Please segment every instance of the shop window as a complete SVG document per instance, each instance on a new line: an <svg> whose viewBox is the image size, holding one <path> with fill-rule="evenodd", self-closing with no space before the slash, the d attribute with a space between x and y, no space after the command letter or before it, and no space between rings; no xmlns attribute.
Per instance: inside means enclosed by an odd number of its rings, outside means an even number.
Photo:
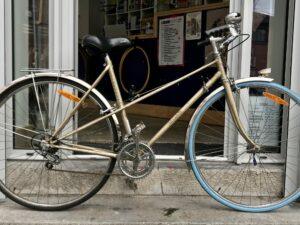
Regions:
<svg viewBox="0 0 300 225"><path fill-rule="evenodd" d="M13 79L19 78L25 75L21 70L32 68L48 68L49 62L49 21L48 16L49 18L48 8L49 10L48 0L12 0L13 8L12 6L13 18ZM25 91L13 99L10 107L7 113L7 119L15 126L34 130L38 126L40 126L41 121L39 111L36 104L34 90L30 91ZM14 149L24 149L28 148L30 143L19 136L14 135L13 140ZM46 101L48 90L40 88L38 93L44 96ZM29 113L29 108L36 108L36 113Z"/></svg>
<svg viewBox="0 0 300 225"><path fill-rule="evenodd" d="M158 33L159 29L158 25L160 19L181 15L186 19L187 14L196 13L200 13L201 17L201 39L205 38L204 31L218 26L224 25L224 19L229 11L229 1L225 0L157 1L136 1L104 0L101 8L93 1L79 0L79 37L83 37L86 33L101 35L92 29L94 21L98 21L98 16L102 13L104 22L103 27L97 22L98 31L102 31L107 38L125 36L134 39L134 43L144 49L150 61L151 73L149 81L144 91L148 91L178 78L184 74L188 73L204 64L205 56L211 56L212 48L208 46L207 48L197 46L198 39L185 39L184 66L174 66L160 67L158 64ZM215 72L217 68L211 68L203 72L203 78L198 76L181 83L143 102L143 104L129 109L130 120L133 126L143 120L148 129L143 136L144 140L149 140L163 125L166 121L172 117L186 101L193 96L205 80L210 78ZM166 133L154 148L157 154L162 155L183 155L186 128L188 121L193 113L195 107L199 105L198 101L184 118L175 125L170 132ZM128 61L123 68L123 77L127 77L124 83L127 89L134 89L144 85L145 76L143 76L147 70L143 63L143 59L133 56L135 60ZM102 58L89 58L79 46L80 53L79 60L79 65L80 77L91 84L99 74L102 68ZM97 88L110 100L114 101L114 96L108 79L103 81ZM110 55L114 63L118 78L119 63L121 58L124 53L124 49L115 49ZM223 147L223 140L209 146L202 138L197 145L203 147L212 149L218 147ZM225 101L223 101L215 107L223 116L225 109ZM132 99L134 95L129 94L121 88L124 99ZM139 113L142 107L152 107L151 110L141 110L148 113ZM224 118L222 117L214 124L224 123ZM99 10L94 16L94 10ZM210 4L209 11L206 7ZM133 64L142 66L136 66L132 67ZM223 132L224 128L219 128ZM199 11L195 12L196 7Z"/></svg>
<svg viewBox="0 0 300 225"><path fill-rule="evenodd" d="M13 19L14 43L13 41L14 49L14 77L15 79L21 76L20 71L25 68L48 68L49 55L48 40L49 27L48 14L48 0L13 0Z"/></svg>
<svg viewBox="0 0 300 225"><path fill-rule="evenodd" d="M254 3L253 26L252 52L251 69L251 75L256 76L258 71L268 67L272 68L272 77L279 83L284 83L285 79L284 74L285 54L286 42L286 32L287 10L288 0L266 0L268 1L255 0Z"/></svg>

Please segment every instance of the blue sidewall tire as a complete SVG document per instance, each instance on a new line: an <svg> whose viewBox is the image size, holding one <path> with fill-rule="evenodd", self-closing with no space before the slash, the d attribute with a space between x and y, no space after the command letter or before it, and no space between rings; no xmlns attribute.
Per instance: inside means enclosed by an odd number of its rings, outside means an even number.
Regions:
<svg viewBox="0 0 300 225"><path fill-rule="evenodd" d="M235 210L255 213L271 211L281 208L300 198L300 189L293 194L287 198L282 201L268 205L257 207L253 207L239 204L229 201L220 195L211 188L206 182L194 160L195 154L195 147L194 143L198 126L204 114L209 108L212 104L225 94L225 90L219 92L214 96L202 107L198 113L194 118L188 138L188 149L189 159L191 159L191 166L194 174L197 180L205 191L214 199L222 204ZM256 86L260 86L265 87L274 88L283 92L287 94L296 102L300 105L300 96L296 93L281 85L274 83L267 82L261 81L252 81L243 83L237 85L238 88L243 88Z"/></svg>

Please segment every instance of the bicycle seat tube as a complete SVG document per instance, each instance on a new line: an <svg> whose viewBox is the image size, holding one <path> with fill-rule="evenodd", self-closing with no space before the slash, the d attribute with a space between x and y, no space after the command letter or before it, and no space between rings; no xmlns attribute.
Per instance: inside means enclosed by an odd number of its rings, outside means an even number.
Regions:
<svg viewBox="0 0 300 225"><path fill-rule="evenodd" d="M108 66L109 66L109 70L108 70L111 82L116 99L116 101L118 108L124 108L124 103L116 77L114 70L113 64L108 54L107 54L105 58L105 61ZM122 110L121 112L121 116L123 123L124 128L127 135L131 135L132 134L132 130L128 119L127 114L125 110Z"/></svg>

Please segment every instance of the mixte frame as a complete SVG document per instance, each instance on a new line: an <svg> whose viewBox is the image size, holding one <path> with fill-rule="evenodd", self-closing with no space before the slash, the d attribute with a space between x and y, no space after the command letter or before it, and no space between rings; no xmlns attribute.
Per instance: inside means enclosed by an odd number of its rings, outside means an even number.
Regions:
<svg viewBox="0 0 300 225"><path fill-rule="evenodd" d="M203 86L178 112L160 129L148 143L150 147L175 124L186 111L212 87L220 78L226 91L226 100L234 121L240 133L252 148L259 148L248 135L247 135L239 117L237 107L233 95L230 79L227 77L221 56L218 49L217 43L220 39L211 37L210 41L213 47L215 56L215 60L190 73L185 75L178 79L164 85L146 94L127 104L124 103L116 77L111 59L107 54L105 57L105 67L103 71L78 103L54 133L52 137L57 137L57 140L53 140L50 145L51 148L57 148L77 152L89 153L102 156L116 158L118 154L111 152L111 150L96 148L73 144L72 147L68 146L56 145L56 143L62 140L88 128L116 114L120 113L125 131L127 136L132 136L132 130L127 116L126 109L142 101L175 85L180 82L185 80L214 65L218 67L218 72L206 83ZM78 128L71 132L58 137L58 136L63 130L70 120L76 113L94 88L100 83L107 73L109 74L116 100L117 108L111 108L102 113L103 115L92 121Z"/></svg>

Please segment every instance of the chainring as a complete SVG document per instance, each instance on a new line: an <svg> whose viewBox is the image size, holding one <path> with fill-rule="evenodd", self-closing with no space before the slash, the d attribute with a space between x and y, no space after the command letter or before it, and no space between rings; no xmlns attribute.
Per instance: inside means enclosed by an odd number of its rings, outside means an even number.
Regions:
<svg viewBox="0 0 300 225"><path fill-rule="evenodd" d="M132 179L140 179L144 178L150 174L153 170L155 165L155 155L152 149L147 145L143 143L139 143L138 145L138 149L137 150L137 145L134 141L123 146L118 155L118 165L122 173L128 177Z"/></svg>

